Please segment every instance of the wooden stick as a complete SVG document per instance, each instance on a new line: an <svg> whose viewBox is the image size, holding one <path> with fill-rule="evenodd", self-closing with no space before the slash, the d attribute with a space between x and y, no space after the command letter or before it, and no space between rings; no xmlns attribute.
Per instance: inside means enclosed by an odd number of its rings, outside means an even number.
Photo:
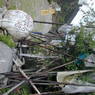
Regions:
<svg viewBox="0 0 95 95"><path fill-rule="evenodd" d="M17 62L13 59L14 62L18 68L18 69L20 72L29 82L38 94L41 95L40 91L39 91L35 85L33 84L32 80L28 80L31 78L27 76L23 70L19 67Z"/></svg>
<svg viewBox="0 0 95 95"><path fill-rule="evenodd" d="M5 93L1 95L8 95L17 88L26 82L26 80L21 81L19 84L18 84L13 87ZM37 90L38 95L42 95L41 94L34 84L33 84L31 80L31 84L33 87L34 89L35 87L36 92ZM27 77L27 81L28 79L29 81L30 82L29 78L30 79L32 77L28 77L27 76L24 72L20 69L21 73L21 75L22 73L25 78ZM17 67L19 67L15 60L13 58L13 60Z"/></svg>
<svg viewBox="0 0 95 95"><path fill-rule="evenodd" d="M22 85L25 81L25 80L21 82L13 87L5 93L2 95L8 95L17 88Z"/></svg>
<svg viewBox="0 0 95 95"><path fill-rule="evenodd" d="M12 88L7 92L4 94L2 95L8 95L13 91L20 86L25 83L25 80L24 80ZM42 72L42 74L46 74L51 71L52 71L61 67L63 67L70 64L74 62L75 61L70 61L72 62L69 62L65 64L52 68L53 69L48 70L48 72L46 71L47 72ZM36 95L43 95L41 93L39 94L33 94ZM28 80L32 77L30 76ZM38 71L37 70L37 72L38 72Z"/></svg>
<svg viewBox="0 0 95 95"><path fill-rule="evenodd" d="M55 91L55 92L44 92L44 93L41 93L42 95L51 95L52 94L54 95L54 94L59 94L60 93L60 95L62 95L61 93L65 93L63 91ZM32 95L39 95L39 94L32 94ZM64 94L63 95L64 95Z"/></svg>
<svg viewBox="0 0 95 95"><path fill-rule="evenodd" d="M71 64L76 60L72 60L74 61L71 61L65 64L63 64L59 66L57 66L48 70L47 72L49 72L57 69Z"/></svg>

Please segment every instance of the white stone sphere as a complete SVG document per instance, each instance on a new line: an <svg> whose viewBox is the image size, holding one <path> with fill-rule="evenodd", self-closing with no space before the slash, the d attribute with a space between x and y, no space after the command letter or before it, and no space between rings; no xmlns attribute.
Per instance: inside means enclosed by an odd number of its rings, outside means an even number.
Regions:
<svg viewBox="0 0 95 95"><path fill-rule="evenodd" d="M8 32L8 33L14 37L14 38L19 40L23 38L27 38L25 37L29 36L30 33L33 29L33 18L32 20L31 16L24 12L20 10L9 10L5 12L4 16L1 21L0 26L1 27L5 28Z"/></svg>

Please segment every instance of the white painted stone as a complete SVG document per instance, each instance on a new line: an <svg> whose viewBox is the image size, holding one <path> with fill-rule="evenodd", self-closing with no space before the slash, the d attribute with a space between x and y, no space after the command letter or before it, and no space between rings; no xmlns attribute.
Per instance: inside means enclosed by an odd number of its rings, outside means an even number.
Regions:
<svg viewBox="0 0 95 95"><path fill-rule="evenodd" d="M9 34L13 36L15 39L19 39L26 38L28 36L30 36L28 35L32 32L33 26L33 18L32 20L31 16L24 12L20 10L7 10L9 11L5 12L4 16L1 20L0 27L2 27L6 29L7 31L8 29Z"/></svg>

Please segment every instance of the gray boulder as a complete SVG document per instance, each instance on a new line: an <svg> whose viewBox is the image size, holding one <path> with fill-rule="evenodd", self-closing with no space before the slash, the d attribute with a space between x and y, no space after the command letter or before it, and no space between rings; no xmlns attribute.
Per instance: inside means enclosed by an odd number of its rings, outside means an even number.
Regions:
<svg viewBox="0 0 95 95"><path fill-rule="evenodd" d="M13 53L12 49L10 48L5 44L1 42L0 43L0 73L5 73L10 72L12 67ZM0 75L0 83L4 85L5 84L8 82L5 80L7 80L4 75ZM0 86L1 86L1 85L0 84Z"/></svg>

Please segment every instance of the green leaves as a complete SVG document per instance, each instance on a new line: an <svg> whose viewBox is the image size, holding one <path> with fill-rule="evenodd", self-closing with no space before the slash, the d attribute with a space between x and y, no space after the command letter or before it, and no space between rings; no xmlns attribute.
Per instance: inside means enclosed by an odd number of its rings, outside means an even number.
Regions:
<svg viewBox="0 0 95 95"><path fill-rule="evenodd" d="M77 33L76 40L76 51L80 53L84 53L85 52L85 48L84 39L85 39L84 32L84 28L82 26L79 33Z"/></svg>
<svg viewBox="0 0 95 95"><path fill-rule="evenodd" d="M12 39L12 37L10 36L4 35L0 35L0 41L1 41L6 44L11 48L15 47L16 45Z"/></svg>
<svg viewBox="0 0 95 95"><path fill-rule="evenodd" d="M79 53L89 53L89 51L87 50L95 48L95 40L93 39L95 34L95 31L92 29L90 29L90 30L83 27L81 27L79 31L81 31L77 33L76 40L76 45L75 43L76 47L75 45L76 49L76 52Z"/></svg>

